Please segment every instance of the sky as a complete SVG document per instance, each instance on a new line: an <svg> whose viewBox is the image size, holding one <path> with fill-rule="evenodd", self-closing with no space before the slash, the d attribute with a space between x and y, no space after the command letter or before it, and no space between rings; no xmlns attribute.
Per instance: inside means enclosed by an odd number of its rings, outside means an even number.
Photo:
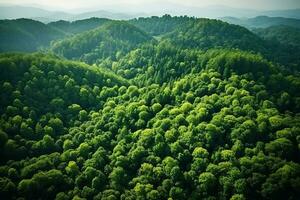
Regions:
<svg viewBox="0 0 300 200"><path fill-rule="evenodd" d="M263 10L290 9L300 8L300 0L0 0L0 4L13 4L23 6L34 6L51 9L68 11L73 10L95 9L93 10L102 9L109 9L123 10L139 10L142 12L153 9L162 9L167 6L176 9L176 6L201 7L223 5L230 7Z"/></svg>

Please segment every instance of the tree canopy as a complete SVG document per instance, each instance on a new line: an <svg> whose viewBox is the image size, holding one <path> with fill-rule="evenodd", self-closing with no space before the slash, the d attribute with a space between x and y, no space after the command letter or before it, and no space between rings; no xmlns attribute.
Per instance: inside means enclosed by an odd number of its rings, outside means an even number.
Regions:
<svg viewBox="0 0 300 200"><path fill-rule="evenodd" d="M160 17L142 18L126 21L92 19L79 22L59 22L48 24L53 28L63 30L66 34L64 39L54 42L47 52L23 53L0 53L0 197L4 199L54 199L59 200L96 199L151 199L155 200L164 199L234 199L283 199L296 200L300 198L300 84L299 63L295 60L286 64L275 60L277 53L269 51L266 41L245 28L215 20L166 16Z"/></svg>

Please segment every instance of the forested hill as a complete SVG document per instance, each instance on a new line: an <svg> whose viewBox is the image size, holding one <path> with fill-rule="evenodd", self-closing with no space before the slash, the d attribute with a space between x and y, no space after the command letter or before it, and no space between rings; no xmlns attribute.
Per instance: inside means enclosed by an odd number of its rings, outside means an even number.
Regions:
<svg viewBox="0 0 300 200"><path fill-rule="evenodd" d="M0 20L0 52L16 51L20 51L31 52L36 51L43 46L44 48L49 46L50 42L56 39L64 37L65 33L59 30L50 27L40 22L28 19L19 19L15 20Z"/></svg>
<svg viewBox="0 0 300 200"><path fill-rule="evenodd" d="M267 28L273 26L287 26L297 28L299 29L300 27L300 19L292 18L276 17L260 16L256 16L258 17L241 19L240 18L228 17L221 18L221 20L225 21L229 23L235 24L246 27L251 29L258 28Z"/></svg>
<svg viewBox="0 0 300 200"><path fill-rule="evenodd" d="M300 47L300 28L296 28L288 26L283 25L279 26L273 26L266 28L261 28L255 29L252 31L261 37L269 41L274 41L274 40L281 43L283 45L292 46L296 46Z"/></svg>
<svg viewBox="0 0 300 200"><path fill-rule="evenodd" d="M269 53L269 56L274 58L275 61L288 65L293 67L291 69L299 68L294 66L299 66L300 60L300 29L288 26L270 26L272 27L265 28L253 29L253 32L265 40L271 51L271 53Z"/></svg>
<svg viewBox="0 0 300 200"><path fill-rule="evenodd" d="M172 17L169 15L165 15L161 17L155 16L148 18L141 18L135 19L128 21L132 24L154 36L158 36L167 33L171 32L182 25L183 25L190 21L192 21L195 19L185 16L176 17Z"/></svg>
<svg viewBox="0 0 300 200"><path fill-rule="evenodd" d="M59 55L61 55L69 59L78 59L90 63L100 62L101 60L106 58L110 58L114 60L123 55L124 55L141 44L148 42L150 42L153 38L146 33L142 31L134 26L126 22L116 21L111 21L113 22L108 22L98 28L76 35L73 37L57 42L52 45L52 50Z"/></svg>
<svg viewBox="0 0 300 200"><path fill-rule="evenodd" d="M242 27L217 20L165 16L161 17L142 18L128 21L118 21L96 18L74 22L60 21L46 25L38 22L38 35L33 30L30 42L40 37L57 36L43 52L27 53L0 53L0 199L91 200L129 200L133 199L166 200L198 199L213 200L244 200L249 199L300 200L300 86L298 32L290 28L275 27L250 31ZM32 29L33 20L4 21L16 25L2 26L13 33L17 30L24 34L14 38L7 33L2 36L13 38L13 44L26 39L23 30ZM31 51L40 48L40 44L33 43ZM27 51L20 42L19 49Z"/></svg>
<svg viewBox="0 0 300 200"><path fill-rule="evenodd" d="M62 20L54 22L49 23L48 26L53 27L54 27L65 32L65 33L72 34L82 33L82 32L97 28L98 27L102 25L106 22L110 21L109 19L99 18L88 18L90 19L79 20L71 22Z"/></svg>
<svg viewBox="0 0 300 200"><path fill-rule="evenodd" d="M165 38L170 38L171 42L176 45L180 46L182 48L196 48L206 50L212 48L235 48L257 52L264 51L264 44L263 40L258 37L254 34L245 28L238 26L229 24L218 20L204 19L196 19L191 22L180 26L171 33L166 35Z"/></svg>
<svg viewBox="0 0 300 200"><path fill-rule="evenodd" d="M0 52L8 52L15 51L30 52L39 50L48 51L52 43L56 43L51 47L55 52L67 58L77 59L91 64L97 62L98 64L107 58L116 61L137 46L131 42L132 38L138 38L142 40L149 41L149 37L153 35L156 40L163 40L170 39L172 43L181 48L191 47L203 50L214 48L237 48L262 54L271 60L298 69L297 64L299 60L298 50L283 42L279 42L268 38L269 33L260 31L262 34L254 30L255 35L244 28L228 24L218 20L200 19L185 16L175 17L169 15L165 15L161 17L140 18L123 22L100 18L93 18L71 22L61 20L47 24L28 19L8 20L4 20L0 21L0 26L1 30L0 37ZM268 18L269 24L281 24L288 28L284 29L277 29L278 36L282 38L296 38L300 35L294 31L288 31L297 23L285 18ZM123 24L121 29L128 30L128 32L135 32L129 40L120 42L112 41L110 36L105 36L104 32L115 35L115 29L110 33L108 29L112 28L106 24ZM88 37L92 43L89 43L86 38L79 41L81 37ZM111 49L104 53L101 49Z"/></svg>
<svg viewBox="0 0 300 200"><path fill-rule="evenodd" d="M49 48L51 42L63 38L99 27L106 22L110 21L109 19L95 18L89 18L91 19L80 20L72 22L60 20L61 21L53 22L48 24L44 24L38 21L27 19L5 20L0 20L0 52L9 52L13 51L30 52L36 51L42 48Z"/></svg>
<svg viewBox="0 0 300 200"><path fill-rule="evenodd" d="M96 67L89 66L83 63L61 60L54 56L34 53L36 54L2 54L0 58L1 75L0 73L1 80L4 84L5 88L1 96L1 112L5 110L3 106L7 106L13 98L17 98L18 106L26 107L28 115L32 110L37 118L38 117L53 109L60 109L52 113L54 114L59 113L64 115L63 109L67 110L68 105L77 104L81 105L85 109L92 109L101 105L101 99L99 98L97 103L93 99L97 97L93 93L98 91L103 87L125 86L129 85L128 81L105 69L100 69ZM12 108L13 113L18 112L13 106ZM5 95L7 93L14 96ZM15 97L12 92L17 95Z"/></svg>

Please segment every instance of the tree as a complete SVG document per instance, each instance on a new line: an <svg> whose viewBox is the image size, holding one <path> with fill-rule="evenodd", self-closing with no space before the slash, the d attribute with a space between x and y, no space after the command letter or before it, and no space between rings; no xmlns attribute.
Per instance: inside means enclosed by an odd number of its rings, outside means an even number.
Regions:
<svg viewBox="0 0 300 200"><path fill-rule="evenodd" d="M62 120L58 118L53 118L49 120L48 125L54 130L55 134L60 134L63 130L64 127L63 124Z"/></svg>
<svg viewBox="0 0 300 200"><path fill-rule="evenodd" d="M153 107L151 107L154 113L158 113L162 108L161 104L157 103L156 103L151 106Z"/></svg>
<svg viewBox="0 0 300 200"><path fill-rule="evenodd" d="M0 130L0 148L4 146L6 143L8 139L8 137L6 133L4 131Z"/></svg>
<svg viewBox="0 0 300 200"><path fill-rule="evenodd" d="M115 167L109 175L109 179L110 181L111 187L117 190L121 189L121 188L125 187L127 179L127 176L124 169L121 167Z"/></svg>
<svg viewBox="0 0 300 200"><path fill-rule="evenodd" d="M163 166L164 166L163 168L166 174L169 176L171 175L171 172L173 168L178 166L178 161L171 157L166 157L162 162Z"/></svg>
<svg viewBox="0 0 300 200"><path fill-rule="evenodd" d="M84 142L83 144L82 142L78 148L79 154L84 157L87 158L89 154L90 148L90 146L86 143Z"/></svg>
<svg viewBox="0 0 300 200"><path fill-rule="evenodd" d="M192 154L194 158L208 158L209 154L207 150L201 147L196 147L193 152Z"/></svg>
<svg viewBox="0 0 300 200"><path fill-rule="evenodd" d="M266 152L283 158L287 158L289 159L293 157L294 148L292 143L289 139L283 138L279 138L266 144L265 148Z"/></svg>
<svg viewBox="0 0 300 200"><path fill-rule="evenodd" d="M232 160L235 158L234 152L231 150L222 150L221 153L221 157L223 161L227 161Z"/></svg>
<svg viewBox="0 0 300 200"><path fill-rule="evenodd" d="M187 102L186 102L182 104L181 109L183 113L186 113L192 109L193 109L193 105L191 103Z"/></svg>
<svg viewBox="0 0 300 200"><path fill-rule="evenodd" d="M229 199L232 200L245 200L246 199L243 194L235 194Z"/></svg>
<svg viewBox="0 0 300 200"><path fill-rule="evenodd" d="M95 190L99 190L99 189L104 187L106 183L106 179L105 175L101 172L102 173L99 173L97 177L93 178L92 183L92 188L97 189Z"/></svg>
<svg viewBox="0 0 300 200"><path fill-rule="evenodd" d="M269 120L270 124L273 129L278 129L283 125L283 121L281 117L277 115L277 116L270 117Z"/></svg>
<svg viewBox="0 0 300 200"><path fill-rule="evenodd" d="M264 198L281 199L288 193L289 193L291 198L295 198L299 197L299 192L297 189L300 183L299 176L300 171L299 164L291 163L286 164L280 168L274 173L273 173L268 177L266 181L262 186L262 194Z"/></svg>
<svg viewBox="0 0 300 200"><path fill-rule="evenodd" d="M68 140L65 140L63 144L63 148L65 151L73 148L74 146L73 142L71 140L67 139Z"/></svg>
<svg viewBox="0 0 300 200"><path fill-rule="evenodd" d="M6 178L0 178L0 194L3 195L3 198L8 198L12 193L16 192L16 187L15 185L10 179Z"/></svg>
<svg viewBox="0 0 300 200"><path fill-rule="evenodd" d="M75 161L69 161L69 162L65 169L68 174L74 177L79 173L79 169Z"/></svg>
<svg viewBox="0 0 300 200"><path fill-rule="evenodd" d="M200 191L206 194L209 194L214 191L215 186L216 188L217 180L216 178L212 173L208 172L203 172L205 173L201 173L198 180L200 185L199 184L200 190Z"/></svg>

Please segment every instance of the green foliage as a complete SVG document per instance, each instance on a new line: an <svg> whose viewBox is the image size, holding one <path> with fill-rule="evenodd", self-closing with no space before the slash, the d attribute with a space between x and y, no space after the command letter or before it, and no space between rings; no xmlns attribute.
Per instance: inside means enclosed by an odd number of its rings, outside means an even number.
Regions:
<svg viewBox="0 0 300 200"><path fill-rule="evenodd" d="M292 70L299 67L300 47L300 36L299 23L297 29L292 26L282 25L283 23L277 26L273 26L266 28L255 29L252 31L262 38L266 40L271 51L268 56L276 61L284 64Z"/></svg>
<svg viewBox="0 0 300 200"><path fill-rule="evenodd" d="M48 25L57 29L63 29L67 34L87 31L53 44L53 48L68 58L80 59L93 65L60 59L58 56L38 53L30 54L0 54L0 196L4 199L57 199L61 200L80 199L228 199L236 200L253 199L299 199L300 177L299 157L300 145L300 76L298 71L271 61L265 56L264 41L243 28L218 21L166 15L162 17L141 18L124 22L100 19L93 19L70 23L61 21ZM156 42L148 35L156 35Z"/></svg>
<svg viewBox="0 0 300 200"><path fill-rule="evenodd" d="M71 22L62 20L54 22L49 23L48 26L58 29L68 34L76 34L84 32L90 30L94 29L101 26L105 23L111 20L107 19L101 18L88 18L90 19L79 20Z"/></svg>
<svg viewBox="0 0 300 200"><path fill-rule="evenodd" d="M252 50L257 52L264 51L264 45L262 40L254 34L245 28L238 26L229 24L218 20L202 19L195 19L189 23L185 23L174 31L166 35L165 37L170 39L172 43L178 45L183 48L198 48L206 50L212 48L236 48L244 50Z"/></svg>
<svg viewBox="0 0 300 200"><path fill-rule="evenodd" d="M66 34L61 31L48 26L40 22L28 19L17 19L15 20L0 20L0 52L14 51L31 52L35 51L42 47L47 47L53 39L54 40L59 39L64 37Z"/></svg>
<svg viewBox="0 0 300 200"><path fill-rule="evenodd" d="M141 44L151 40L151 37L144 32L131 25L126 22L116 21L108 22L96 29L79 34L65 40L59 41L53 44L52 45L52 50L56 53L65 57L69 59L79 59L88 63L98 63L102 60L109 58L115 60L119 57L118 54L124 54Z"/></svg>
<svg viewBox="0 0 300 200"><path fill-rule="evenodd" d="M145 18L141 17L142 18L135 19L128 21L132 24L154 36L157 36L165 34L172 31L177 28L186 23L193 20L193 18L190 18L186 16L182 17L183 16L177 17L178 16L172 17L169 15L164 15L161 17L153 16L149 18Z"/></svg>

